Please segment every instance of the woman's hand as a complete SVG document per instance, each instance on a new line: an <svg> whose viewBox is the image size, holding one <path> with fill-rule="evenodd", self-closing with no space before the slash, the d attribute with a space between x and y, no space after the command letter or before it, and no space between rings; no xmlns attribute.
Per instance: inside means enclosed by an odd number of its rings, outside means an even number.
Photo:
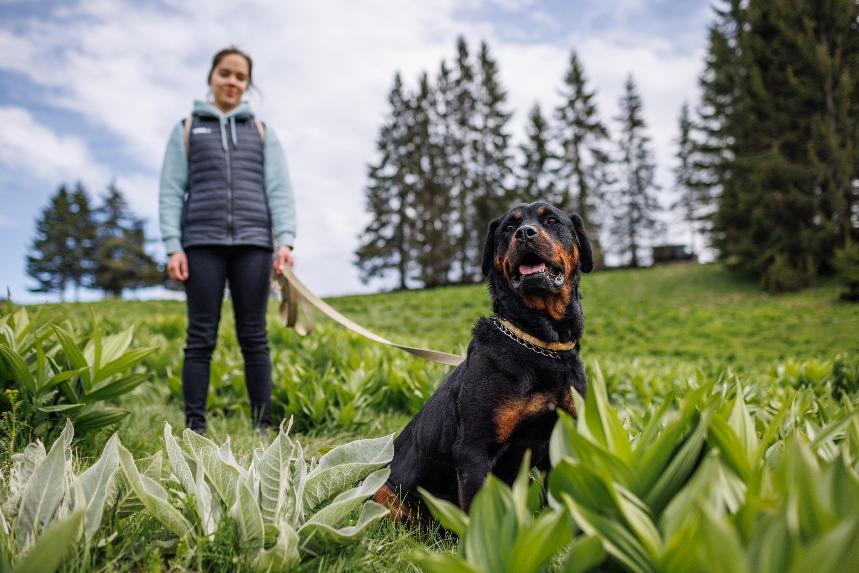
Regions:
<svg viewBox="0 0 859 573"><path fill-rule="evenodd" d="M274 273L281 274L284 265L291 267L293 266L294 262L291 246L282 245L277 248L273 263Z"/></svg>
<svg viewBox="0 0 859 573"><path fill-rule="evenodd" d="M175 280L185 282L189 276L188 263L186 254L180 250L171 254L168 261L167 269L169 277Z"/></svg>

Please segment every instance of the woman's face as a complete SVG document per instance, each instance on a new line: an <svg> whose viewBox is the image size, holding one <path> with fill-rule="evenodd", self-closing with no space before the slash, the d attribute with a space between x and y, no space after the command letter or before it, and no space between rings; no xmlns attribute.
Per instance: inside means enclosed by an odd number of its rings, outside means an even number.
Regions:
<svg viewBox="0 0 859 573"><path fill-rule="evenodd" d="M236 54L230 54L223 57L212 72L209 82L213 95L215 105L222 111L228 111L236 107L240 104L242 96L248 87L249 77L249 68L247 60L243 56Z"/></svg>

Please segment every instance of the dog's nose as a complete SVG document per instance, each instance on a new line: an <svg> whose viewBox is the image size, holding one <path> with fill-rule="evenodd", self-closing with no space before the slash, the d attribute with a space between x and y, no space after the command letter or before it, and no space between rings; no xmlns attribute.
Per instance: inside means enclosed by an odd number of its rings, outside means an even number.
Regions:
<svg viewBox="0 0 859 573"><path fill-rule="evenodd" d="M534 226L530 225L523 225L518 228L515 233L515 236L517 240L524 242L528 241L534 238L538 234L538 230Z"/></svg>

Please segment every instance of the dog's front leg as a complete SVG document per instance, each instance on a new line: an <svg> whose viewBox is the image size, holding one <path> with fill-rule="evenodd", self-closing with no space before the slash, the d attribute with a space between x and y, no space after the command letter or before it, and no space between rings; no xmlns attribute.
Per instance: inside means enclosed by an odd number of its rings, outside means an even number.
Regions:
<svg viewBox="0 0 859 573"><path fill-rule="evenodd" d="M458 444L454 446L453 455L456 463L459 503L461 509L467 512L476 493L484 483L491 470L491 458L487 448L483 448L478 444Z"/></svg>

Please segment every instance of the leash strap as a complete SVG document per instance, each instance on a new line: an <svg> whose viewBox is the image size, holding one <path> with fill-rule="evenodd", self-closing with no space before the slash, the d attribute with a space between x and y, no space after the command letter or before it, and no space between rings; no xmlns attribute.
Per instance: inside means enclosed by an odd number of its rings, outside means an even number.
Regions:
<svg viewBox="0 0 859 573"><path fill-rule="evenodd" d="M304 336L312 330L312 314L309 306L316 308L326 316L355 333L379 343L401 349L407 352L434 362L455 366L464 361L463 356L428 349L424 349L400 344L388 340L370 331L338 312L316 295L297 278L290 267L284 265L282 272L276 277L281 289L282 299L280 307L281 318L287 327L294 327L299 335Z"/></svg>

